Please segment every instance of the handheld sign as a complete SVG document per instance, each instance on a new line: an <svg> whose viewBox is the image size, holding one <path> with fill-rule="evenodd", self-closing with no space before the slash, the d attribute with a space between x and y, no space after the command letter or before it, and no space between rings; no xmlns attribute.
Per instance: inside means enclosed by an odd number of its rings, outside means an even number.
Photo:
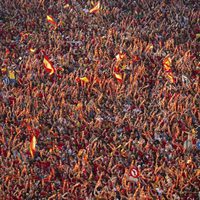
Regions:
<svg viewBox="0 0 200 200"><path fill-rule="evenodd" d="M139 177L139 172L137 168L136 167L132 167L130 170L130 177L131 175L134 179L135 178Z"/></svg>

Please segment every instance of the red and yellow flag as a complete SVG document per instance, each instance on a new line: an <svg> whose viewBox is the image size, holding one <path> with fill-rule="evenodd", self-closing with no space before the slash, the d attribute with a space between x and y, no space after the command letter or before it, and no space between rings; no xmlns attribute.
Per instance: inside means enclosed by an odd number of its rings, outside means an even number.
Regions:
<svg viewBox="0 0 200 200"><path fill-rule="evenodd" d="M171 69L172 61L170 57L168 55L163 61L164 70L166 73L166 77L169 81L171 83L175 83L175 78L174 80L173 74Z"/></svg>
<svg viewBox="0 0 200 200"><path fill-rule="evenodd" d="M115 78L121 83L122 83L123 79L122 80L122 75L120 74L114 73Z"/></svg>
<svg viewBox="0 0 200 200"><path fill-rule="evenodd" d="M166 72L171 70L171 64L172 62L170 57L166 57L163 61L164 70L166 71Z"/></svg>
<svg viewBox="0 0 200 200"><path fill-rule="evenodd" d="M100 1L98 1L96 5L91 9L90 9L89 13L95 13L99 12L100 8Z"/></svg>
<svg viewBox="0 0 200 200"><path fill-rule="evenodd" d="M167 72L166 77L169 81L171 83L175 83L175 80L172 73L171 72Z"/></svg>
<svg viewBox="0 0 200 200"><path fill-rule="evenodd" d="M52 63L50 62L48 57L46 56L44 56L44 58L43 63L45 68L48 73L49 71L51 76L54 72L55 74L55 70Z"/></svg>
<svg viewBox="0 0 200 200"><path fill-rule="evenodd" d="M35 155L36 147L35 149L36 144L37 140L36 142L36 137L34 136L32 136L30 143L30 152L33 159L34 157L34 153Z"/></svg>
<svg viewBox="0 0 200 200"><path fill-rule="evenodd" d="M57 23L56 22L51 16L47 15L47 21L52 24L52 25L57 26Z"/></svg>
<svg viewBox="0 0 200 200"><path fill-rule="evenodd" d="M89 79L87 77L83 77L81 78L80 79L80 80L86 83L89 83Z"/></svg>

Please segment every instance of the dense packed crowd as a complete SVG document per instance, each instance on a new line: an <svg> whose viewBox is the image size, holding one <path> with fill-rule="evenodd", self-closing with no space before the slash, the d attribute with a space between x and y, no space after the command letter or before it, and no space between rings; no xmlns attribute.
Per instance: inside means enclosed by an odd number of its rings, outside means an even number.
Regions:
<svg viewBox="0 0 200 200"><path fill-rule="evenodd" d="M0 199L6 200L35 199L49 199L88 200L92 199L135 200L174 199L186 200L199 198L200 173L199 168L200 164L199 145L200 136L199 123L200 116L199 107L199 75L200 69L198 48L200 35L199 21L200 17L198 1L187 0L140 0L103 0L99 2L101 8L94 12L89 12L96 5L97 1L83 0L1 0L0 5L0 189ZM52 74L45 68L43 61L46 55L56 71ZM163 60L167 60L170 73L169 78L163 65ZM36 140L35 151L31 151L31 142L34 136ZM47 21L47 16L51 18L52 22Z"/></svg>

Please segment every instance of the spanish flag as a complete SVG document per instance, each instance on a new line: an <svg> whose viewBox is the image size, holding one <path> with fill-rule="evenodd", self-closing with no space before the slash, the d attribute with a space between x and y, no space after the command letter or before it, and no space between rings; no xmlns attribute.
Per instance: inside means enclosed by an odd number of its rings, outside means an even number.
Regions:
<svg viewBox="0 0 200 200"><path fill-rule="evenodd" d="M173 76L171 68L172 62L170 57L168 55L163 61L164 70L166 73L166 77L169 81L171 83L175 83L175 80Z"/></svg>
<svg viewBox="0 0 200 200"><path fill-rule="evenodd" d="M52 25L57 26L57 24L53 18L51 16L47 15L47 21L52 24Z"/></svg>
<svg viewBox="0 0 200 200"><path fill-rule="evenodd" d="M35 155L36 147L35 149L36 144L37 140L36 142L36 137L34 136L32 136L30 143L30 152L33 159L34 157L34 153Z"/></svg>
<svg viewBox="0 0 200 200"><path fill-rule="evenodd" d="M172 62L170 57L166 57L163 61L164 70L166 71L166 72L171 70L171 64Z"/></svg>
<svg viewBox="0 0 200 200"><path fill-rule="evenodd" d="M83 77L81 78L80 79L80 80L86 83L89 83L89 79L87 77Z"/></svg>
<svg viewBox="0 0 200 200"><path fill-rule="evenodd" d="M169 73L166 73L166 77L169 81L171 83L175 83L175 80L172 73L171 72L167 72Z"/></svg>
<svg viewBox="0 0 200 200"><path fill-rule="evenodd" d="M121 83L122 83L122 79L123 81L122 76L121 74L120 74L114 73L115 78Z"/></svg>
<svg viewBox="0 0 200 200"><path fill-rule="evenodd" d="M98 3L91 9L90 9L89 13L95 13L99 12L100 8L100 1L98 1Z"/></svg>
<svg viewBox="0 0 200 200"><path fill-rule="evenodd" d="M55 70L52 63L50 62L48 57L46 56L44 56L44 58L43 63L45 68L48 73L49 71L51 76L54 72L55 74Z"/></svg>

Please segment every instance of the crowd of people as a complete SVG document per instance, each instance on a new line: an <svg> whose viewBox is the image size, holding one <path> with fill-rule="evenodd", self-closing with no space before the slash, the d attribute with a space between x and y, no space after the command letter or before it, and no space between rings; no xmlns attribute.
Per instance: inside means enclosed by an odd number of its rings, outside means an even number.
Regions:
<svg viewBox="0 0 200 200"><path fill-rule="evenodd" d="M0 5L0 140L0 199L7 200L33 199L102 200L158 200L196 200L200 198L199 188L200 182L200 165L199 142L200 138L199 121L200 117L199 106L200 102L199 93L199 76L200 68L198 47L200 35L199 21L200 17L200 6L197 0L104 0L100 1L80 0L1 0ZM42 61L46 55L56 71L50 74ZM33 135L36 139L35 150L33 155L29 152ZM91 12L99 2L100 8Z"/></svg>

